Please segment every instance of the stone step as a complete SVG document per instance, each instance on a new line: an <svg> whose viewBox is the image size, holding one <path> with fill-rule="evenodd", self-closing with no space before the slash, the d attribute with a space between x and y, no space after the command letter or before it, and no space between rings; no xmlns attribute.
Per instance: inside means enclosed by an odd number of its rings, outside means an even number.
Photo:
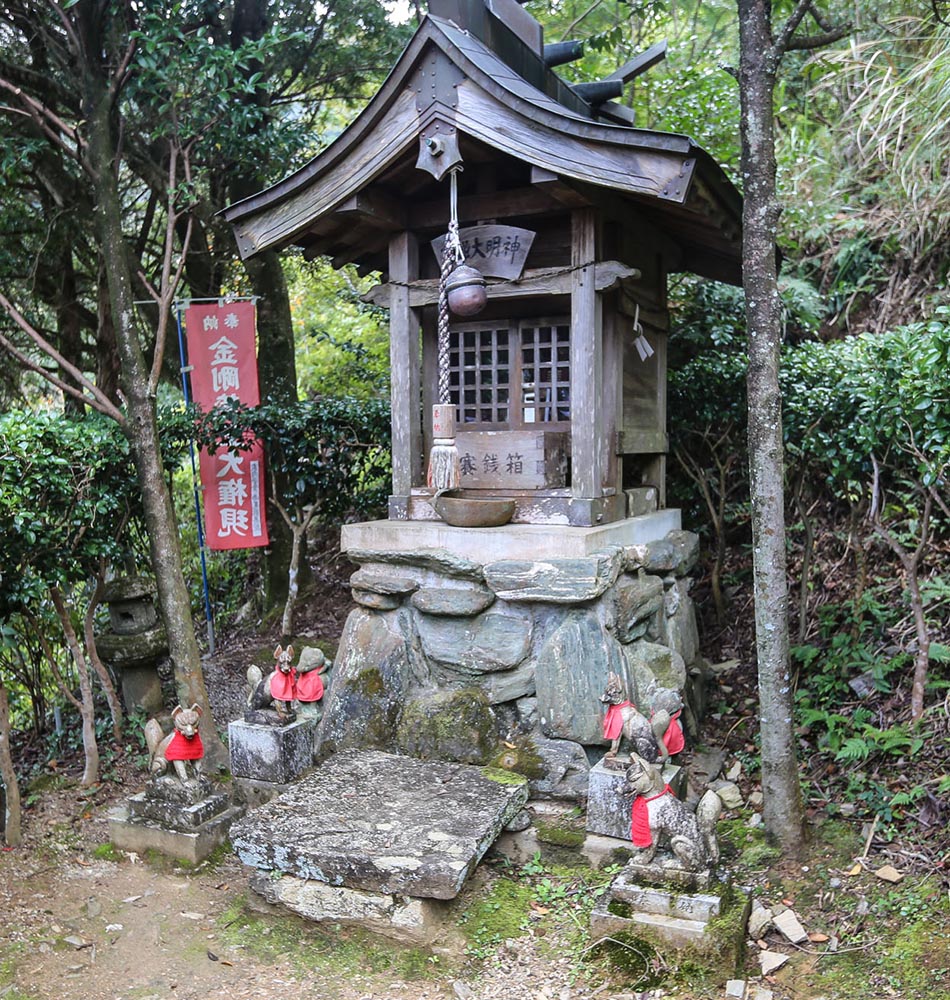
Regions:
<svg viewBox="0 0 950 1000"><path fill-rule="evenodd" d="M149 820L171 829L185 830L194 829L228 809L230 802L228 795L224 794L211 795L191 805L186 805L148 796L143 792L129 798L128 803L131 818Z"/></svg>
<svg viewBox="0 0 950 1000"><path fill-rule="evenodd" d="M611 885L610 894L613 899L630 905L636 912L707 921L720 914L721 899L717 895L697 893L686 893L664 889L659 887L646 887L629 881L622 872Z"/></svg>
<svg viewBox="0 0 950 1000"><path fill-rule="evenodd" d="M628 916L620 916L610 912L606 903L600 903L591 913L591 935L593 939L610 936L622 931L634 934L648 932L650 940L666 943L678 948L704 943L709 921L689 919L660 914L631 912Z"/></svg>

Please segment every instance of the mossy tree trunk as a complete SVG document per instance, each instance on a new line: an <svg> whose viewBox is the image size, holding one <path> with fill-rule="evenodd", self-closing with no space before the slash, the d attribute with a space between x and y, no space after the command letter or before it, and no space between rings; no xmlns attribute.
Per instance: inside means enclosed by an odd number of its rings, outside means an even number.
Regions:
<svg viewBox="0 0 950 1000"><path fill-rule="evenodd" d="M784 462L780 389L778 379L782 332L776 249L777 226L782 208L777 198L774 122L774 91L781 58L791 48L813 48L843 36L844 30L831 28L811 0L798 0L790 16L777 34L773 34L771 0L737 0L740 30L739 78L741 111L742 168L744 187L743 234L743 282L746 296L749 366L747 382L756 641L758 667L764 822L768 836L793 855L803 847L804 815L796 755L789 657L789 620L784 502ZM805 15L810 15L823 31L820 36L795 37Z"/></svg>

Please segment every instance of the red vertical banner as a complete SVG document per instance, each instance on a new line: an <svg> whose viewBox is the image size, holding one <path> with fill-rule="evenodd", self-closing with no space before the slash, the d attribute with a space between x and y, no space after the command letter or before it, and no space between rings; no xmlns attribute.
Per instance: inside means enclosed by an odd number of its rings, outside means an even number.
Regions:
<svg viewBox="0 0 950 1000"><path fill-rule="evenodd" d="M206 410L229 399L236 399L248 406L258 406L260 401L256 356L256 310L254 302L192 304L184 311L193 401Z"/></svg>
<svg viewBox="0 0 950 1000"><path fill-rule="evenodd" d="M269 545L265 513L265 491L263 449L260 441L255 441L249 450L228 450L220 446L213 455L202 449L199 454L200 472L204 495L206 542L211 550L242 549Z"/></svg>
<svg viewBox="0 0 950 1000"><path fill-rule="evenodd" d="M232 398L248 406L258 406L260 402L256 355L256 309L253 302L191 304L184 312L193 401L206 411ZM204 496L205 536L208 547L213 550L240 549L269 545L265 511L264 455L262 443L255 440L249 449L241 450L219 447L213 456L203 449L199 452L200 477Z"/></svg>

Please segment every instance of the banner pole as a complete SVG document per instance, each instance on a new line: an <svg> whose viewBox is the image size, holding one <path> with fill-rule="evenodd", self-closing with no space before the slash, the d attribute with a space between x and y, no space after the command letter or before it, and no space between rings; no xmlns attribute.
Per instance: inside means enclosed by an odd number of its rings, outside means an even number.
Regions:
<svg viewBox="0 0 950 1000"><path fill-rule="evenodd" d="M202 514L193 438L189 438L189 446L198 541L207 627L209 653L212 657L215 653L215 636L208 581ZM191 403L188 384L184 342L180 304L176 304L175 312L181 365L180 369L185 406Z"/></svg>

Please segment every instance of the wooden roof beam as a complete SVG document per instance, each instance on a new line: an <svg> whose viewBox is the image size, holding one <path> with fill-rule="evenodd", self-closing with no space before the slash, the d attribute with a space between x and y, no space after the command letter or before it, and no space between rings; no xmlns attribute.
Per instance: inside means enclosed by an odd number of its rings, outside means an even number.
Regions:
<svg viewBox="0 0 950 1000"><path fill-rule="evenodd" d="M389 231L399 231L408 228L406 211L404 206L388 196L378 191L363 191L349 198L336 208L334 215L342 217L347 222L364 224Z"/></svg>
<svg viewBox="0 0 950 1000"><path fill-rule="evenodd" d="M527 269L520 279L508 281L488 281L487 288L489 302L533 297L571 294L572 269L568 267ZM598 292L605 293L640 278L640 271L616 261L602 261L594 265L594 289ZM436 305L438 301L438 279L421 279L409 283L409 305L413 308ZM384 307L389 307L393 289L392 285L384 283L375 286L362 297L363 301Z"/></svg>
<svg viewBox="0 0 950 1000"><path fill-rule="evenodd" d="M473 223L482 220L546 214L560 210L562 206L555 198L535 187L527 187L459 197L458 212L460 223ZM413 229L446 227L448 220L448 197L437 200L420 203L413 207L412 218Z"/></svg>
<svg viewBox="0 0 950 1000"><path fill-rule="evenodd" d="M567 208L583 207L590 205L589 199L565 182L555 173L533 165L531 171L531 184Z"/></svg>

